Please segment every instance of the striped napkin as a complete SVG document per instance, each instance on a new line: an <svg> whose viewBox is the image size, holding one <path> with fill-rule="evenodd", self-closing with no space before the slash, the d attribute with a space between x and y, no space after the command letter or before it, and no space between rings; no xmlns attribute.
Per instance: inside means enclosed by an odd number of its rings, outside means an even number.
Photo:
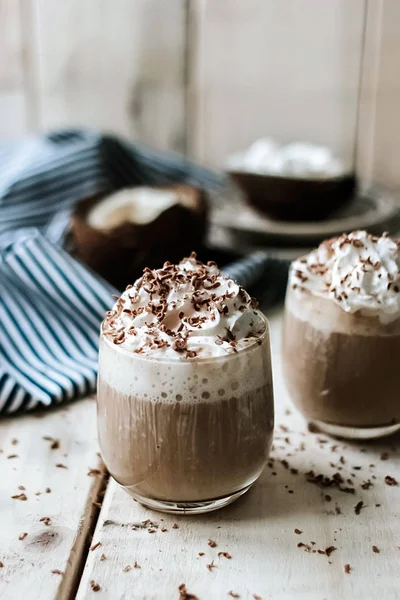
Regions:
<svg viewBox="0 0 400 600"><path fill-rule="evenodd" d="M113 303L112 294L118 291L67 253L63 247L69 228L71 207L82 197L131 185L180 182L215 189L223 184L223 177L178 157L160 154L146 148L134 146L116 138L85 130L67 130L30 138L23 142L0 148L0 414L9 414L42 406L50 406L82 397L94 391L96 386L99 326L105 312ZM287 277L287 263L271 258L267 252L256 252L224 268L225 272L270 304L282 297Z"/></svg>

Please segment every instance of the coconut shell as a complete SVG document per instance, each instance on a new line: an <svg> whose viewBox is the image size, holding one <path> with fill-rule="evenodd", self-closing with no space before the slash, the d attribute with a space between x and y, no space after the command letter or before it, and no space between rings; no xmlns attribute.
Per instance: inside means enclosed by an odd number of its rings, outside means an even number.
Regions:
<svg viewBox="0 0 400 600"><path fill-rule="evenodd" d="M159 268L166 260L177 262L192 251L200 248L206 234L208 210L208 202L204 191L194 187L182 185L176 185L157 189L180 192L184 194L192 194L194 198L193 209L180 204L175 204L167 208L153 220L147 223L124 222L113 228L100 230L88 224L88 216L95 205L105 200L110 194L102 194L86 198L77 203L72 216L72 235L77 255L80 259L119 289L134 281L141 273L144 267Z"/></svg>

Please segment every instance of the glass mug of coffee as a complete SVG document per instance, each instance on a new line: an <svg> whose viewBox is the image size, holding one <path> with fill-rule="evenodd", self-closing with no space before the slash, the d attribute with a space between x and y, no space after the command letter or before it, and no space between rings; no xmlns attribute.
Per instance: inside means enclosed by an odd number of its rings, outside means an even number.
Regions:
<svg viewBox="0 0 400 600"><path fill-rule="evenodd" d="M297 260L291 266L285 306L282 355L284 373L289 394L300 412L322 432L352 439L366 439L388 435L400 429L400 403L397 396L400 385L400 242L385 236L377 238L361 230L323 243L308 255Z"/></svg>
<svg viewBox="0 0 400 600"><path fill-rule="evenodd" d="M269 333L267 321L244 290L220 273L214 263L202 264L192 255L177 265L166 263L161 270L146 269L142 277L125 291L108 314L102 326L100 345L98 389L98 427L101 450L107 468L116 481L139 502L151 508L167 512L199 513L217 509L231 502L248 490L261 473L267 460L272 440L274 417Z"/></svg>

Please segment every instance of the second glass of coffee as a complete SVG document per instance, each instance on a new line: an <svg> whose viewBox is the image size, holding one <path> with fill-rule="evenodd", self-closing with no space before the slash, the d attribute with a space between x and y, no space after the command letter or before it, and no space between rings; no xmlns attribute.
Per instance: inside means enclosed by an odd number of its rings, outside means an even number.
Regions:
<svg viewBox="0 0 400 600"><path fill-rule="evenodd" d="M398 400L400 385L400 241L384 236L378 239L362 230L323 243L308 255L295 261L291 266L286 301L283 336L283 365L286 382L292 400L305 417L323 431L337 436L358 439L378 437L390 434L400 429L400 404Z"/></svg>

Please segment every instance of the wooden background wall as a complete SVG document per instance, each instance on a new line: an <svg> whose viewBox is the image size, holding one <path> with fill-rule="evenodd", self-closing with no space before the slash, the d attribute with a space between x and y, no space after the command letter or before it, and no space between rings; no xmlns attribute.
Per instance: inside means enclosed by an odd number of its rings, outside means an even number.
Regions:
<svg viewBox="0 0 400 600"><path fill-rule="evenodd" d="M227 154L246 146L259 136L271 135L284 142L299 139L328 144L350 165L356 164L364 178L381 180L391 185L400 185L400 121L397 117L400 95L400 2L393 0L64 0L0 0L0 139L11 139L28 132L63 126L84 125L105 129L167 149L179 150L206 164L221 166Z"/></svg>

